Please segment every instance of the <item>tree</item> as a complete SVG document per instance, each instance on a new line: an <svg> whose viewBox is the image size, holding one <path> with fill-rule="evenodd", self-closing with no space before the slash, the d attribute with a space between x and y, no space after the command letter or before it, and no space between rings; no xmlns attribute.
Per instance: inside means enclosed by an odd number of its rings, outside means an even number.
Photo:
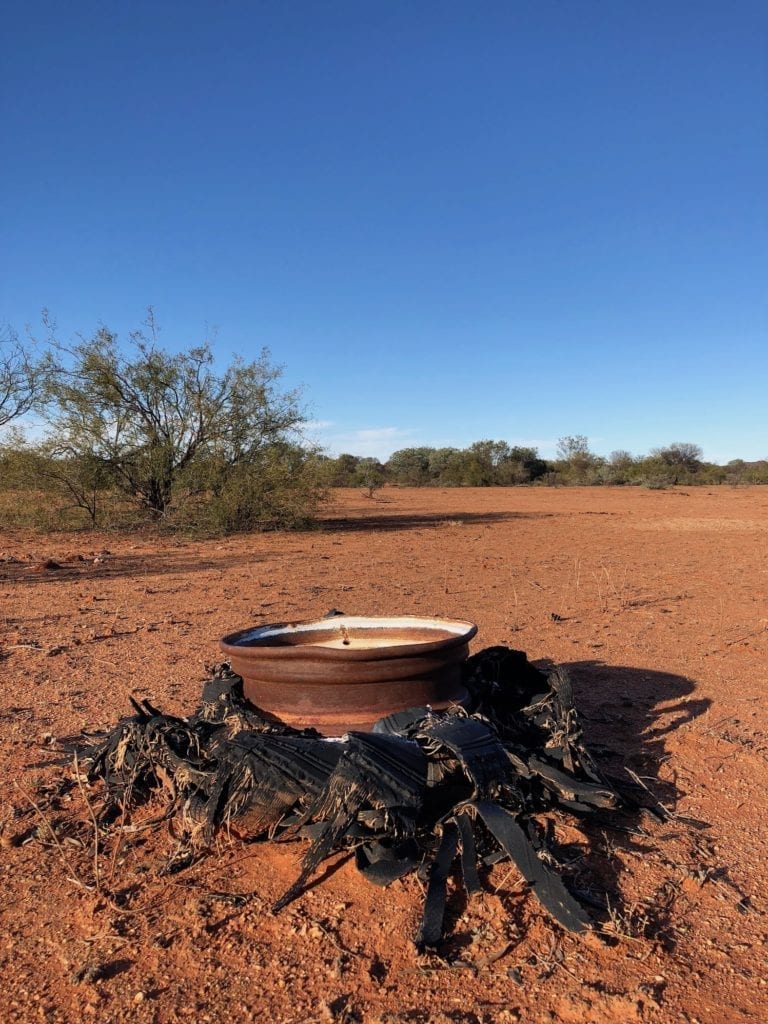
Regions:
<svg viewBox="0 0 768 1024"><path fill-rule="evenodd" d="M384 484L386 477L385 469L378 459L371 457L361 457L358 462L356 469L355 476L356 483L365 488L366 497L373 498L376 490L380 489Z"/></svg>
<svg viewBox="0 0 768 1024"><path fill-rule="evenodd" d="M682 442L674 442L667 447L651 449L650 456L657 459L665 465L695 472L700 466L703 453L700 446L692 443Z"/></svg>
<svg viewBox="0 0 768 1024"><path fill-rule="evenodd" d="M702 467L702 449L697 445L685 442L674 442L665 448L653 448L644 461L644 465L648 479L658 483L675 485L688 482L698 474Z"/></svg>
<svg viewBox="0 0 768 1024"><path fill-rule="evenodd" d="M450 447L442 447L444 448L431 449L429 456L429 472L430 480L436 484L445 485L450 483L451 468L456 462L459 453L458 449Z"/></svg>
<svg viewBox="0 0 768 1024"><path fill-rule="evenodd" d="M514 446L509 451L508 457L499 468L497 482L501 484L525 484L541 477L548 471L548 464L539 457L537 448L533 447Z"/></svg>
<svg viewBox="0 0 768 1024"><path fill-rule="evenodd" d="M390 457L386 464L388 475L393 482L408 486L421 486L430 483L430 457L432 449L425 447L413 447L395 451Z"/></svg>
<svg viewBox="0 0 768 1024"><path fill-rule="evenodd" d="M609 464L612 470L624 471L630 468L634 463L634 459L630 451L619 449L611 452L609 458Z"/></svg>
<svg viewBox="0 0 768 1024"><path fill-rule="evenodd" d="M448 485L476 487L487 486L491 483L492 472L490 466L483 456L484 452L473 451L473 445L468 448L458 450L447 466L445 475Z"/></svg>
<svg viewBox="0 0 768 1024"><path fill-rule="evenodd" d="M342 453L336 457L328 459L325 465L326 476L329 486L338 487L347 487L354 486L357 482L357 468L361 457L346 453Z"/></svg>
<svg viewBox="0 0 768 1024"><path fill-rule="evenodd" d="M239 466L255 463L265 450L292 439L304 421L295 392L279 393L274 386L282 371L271 365L267 349L250 364L236 358L223 372L217 372L208 342L177 355L159 348L155 323L151 310L144 330L131 333L126 351L118 346L117 336L105 327L69 350L58 345L56 372L50 375L47 386L48 419L51 427L49 446L52 455L97 467L121 490L156 517L166 514L178 485L183 481L188 491L208 490L219 495Z"/></svg>
<svg viewBox="0 0 768 1024"><path fill-rule="evenodd" d="M35 361L30 354L21 344L15 331L7 325L0 333L0 427L23 415L32 409L39 395L44 371L43 364Z"/></svg>
<svg viewBox="0 0 768 1024"><path fill-rule="evenodd" d="M587 437L583 435L563 436L557 442L557 452L560 459L565 465L566 473L574 483L583 483L588 482L589 472L592 468L599 464L600 460L590 451Z"/></svg>
<svg viewBox="0 0 768 1024"><path fill-rule="evenodd" d="M570 435L559 438L557 444L557 453L559 458L564 461L570 462L575 459L582 458L588 458L591 454L589 449L588 438L584 435Z"/></svg>
<svg viewBox="0 0 768 1024"><path fill-rule="evenodd" d="M488 486L498 483L499 472L501 468L509 458L510 452L508 444L504 441L484 439L470 445L468 452L469 456L468 465L472 486Z"/></svg>
<svg viewBox="0 0 768 1024"><path fill-rule="evenodd" d="M633 470L636 466L636 461L629 451L622 449L618 449L611 452L602 473L603 481L608 484L619 485L628 483L632 477Z"/></svg>

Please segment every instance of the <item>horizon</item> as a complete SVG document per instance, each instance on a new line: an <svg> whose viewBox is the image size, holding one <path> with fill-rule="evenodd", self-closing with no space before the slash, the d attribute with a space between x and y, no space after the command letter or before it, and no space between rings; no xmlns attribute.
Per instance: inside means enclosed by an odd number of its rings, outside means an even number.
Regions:
<svg viewBox="0 0 768 1024"><path fill-rule="evenodd" d="M477 12L460 3L281 5L140 3L113 9L86 2L71 9L43 0L8 8L0 101L8 140L1 173L5 246L0 262L0 323L36 329L43 307L58 321L63 341L106 324L124 338L154 305L161 328L160 344L173 349L211 337L220 365L237 353L253 359L265 344L285 370L285 387L303 386L314 435L328 450L381 459L405 447L464 447L485 437L534 448L550 459L560 436L584 434L597 455L624 448L637 456L680 440L697 444L714 464L768 457L766 242L768 219L768 77L764 64L768 7L752 0L643 5L490 4Z"/></svg>

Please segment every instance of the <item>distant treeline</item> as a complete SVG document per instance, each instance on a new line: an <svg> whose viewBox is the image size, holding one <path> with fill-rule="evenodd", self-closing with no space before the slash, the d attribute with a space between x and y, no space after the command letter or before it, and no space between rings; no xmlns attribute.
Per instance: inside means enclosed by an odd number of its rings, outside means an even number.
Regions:
<svg viewBox="0 0 768 1024"><path fill-rule="evenodd" d="M624 450L613 451L607 458L592 453L586 436L576 435L559 439L556 459L543 459L534 447L511 446L503 440L480 440L465 448L409 447L397 451L384 463L375 459L346 454L324 460L326 478L331 486L360 486L371 490L387 484L401 486L473 487L527 485L638 485L655 488L678 485L717 484L768 484L768 459L750 462L739 459L720 465L703 461L701 448L697 444L676 442L637 457Z"/></svg>
<svg viewBox="0 0 768 1024"><path fill-rule="evenodd" d="M11 328L0 329L0 526L133 528L148 523L207 534L306 526L315 520L333 486L361 486L371 495L382 486L644 485L655 489L673 485L768 483L768 461L733 460L724 467L703 461L699 445L677 442L641 456L615 450L607 459L592 453L585 435L561 437L555 459L543 459L535 448L510 445L504 440L480 440L466 448L410 447L395 452L385 463L349 454L327 457L305 434L307 419L297 392L280 389L281 369L273 365L266 349L250 363L237 358L219 370L208 342L175 353L161 348L151 309L144 324L122 344L106 326L68 346L58 342L49 319L47 340L39 344L23 343ZM31 438L17 427L32 416L38 422Z"/></svg>

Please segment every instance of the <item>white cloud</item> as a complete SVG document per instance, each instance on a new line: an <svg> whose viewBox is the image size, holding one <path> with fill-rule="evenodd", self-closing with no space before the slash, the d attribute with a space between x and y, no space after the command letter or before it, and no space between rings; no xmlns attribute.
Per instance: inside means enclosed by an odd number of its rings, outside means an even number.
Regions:
<svg viewBox="0 0 768 1024"><path fill-rule="evenodd" d="M326 420L310 420L303 424L303 430L315 432L326 430L335 425L334 421Z"/></svg>
<svg viewBox="0 0 768 1024"><path fill-rule="evenodd" d="M546 458L554 457L557 449L557 440L547 439L515 439L508 442L510 446L529 447L537 449L540 456Z"/></svg>
<svg viewBox="0 0 768 1024"><path fill-rule="evenodd" d="M364 428L343 432L330 433L325 430L320 431L320 441L329 451L331 455L347 453L363 457L373 457L385 462L394 451L413 443L413 430L396 427L375 427L373 428Z"/></svg>

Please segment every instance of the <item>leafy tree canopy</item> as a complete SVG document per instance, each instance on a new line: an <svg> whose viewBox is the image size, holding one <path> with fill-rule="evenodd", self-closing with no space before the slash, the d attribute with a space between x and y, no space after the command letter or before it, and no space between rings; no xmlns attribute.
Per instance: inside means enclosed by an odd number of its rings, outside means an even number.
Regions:
<svg viewBox="0 0 768 1024"><path fill-rule="evenodd" d="M47 377L46 396L50 454L66 459L87 459L103 468L119 488L157 516L167 512L176 484L186 475L199 480L198 470L205 464L205 486L220 487L235 466L253 462L265 449L295 437L304 420L296 392L278 392L276 385L282 371L271 364L267 349L252 363L236 359L224 370L218 371L208 342L181 353L171 353L158 346L156 326L151 311L143 330L131 333L127 347L119 346L117 336L105 326L70 349L55 343L55 371Z"/></svg>
<svg viewBox="0 0 768 1024"><path fill-rule="evenodd" d="M0 428L33 409L40 393L44 372L44 364L34 360L29 350L20 343L18 336L11 327L0 328Z"/></svg>

